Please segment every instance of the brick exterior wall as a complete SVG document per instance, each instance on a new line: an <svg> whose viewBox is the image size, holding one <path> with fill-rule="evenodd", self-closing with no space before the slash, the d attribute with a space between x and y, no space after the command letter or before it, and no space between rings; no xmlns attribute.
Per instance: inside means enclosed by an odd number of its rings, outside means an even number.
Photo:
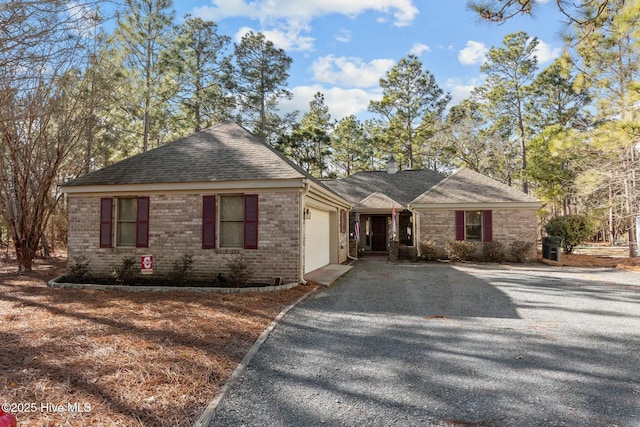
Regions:
<svg viewBox="0 0 640 427"><path fill-rule="evenodd" d="M240 256L246 259L253 274L251 282L271 283L275 277L282 277L286 283L298 280L299 264L300 197L298 192L259 192L258 249L202 249L201 233L202 225L202 194L186 194L150 195L149 248L99 248L100 196L69 196L68 262L72 266L75 257L83 255L88 259L91 274L97 277L110 275L114 268L122 263L123 258L133 256L138 260L141 255L153 254L153 275L164 276L172 271L173 263L187 253L193 255L194 263L192 272L194 279L212 279L219 273L226 274L228 262Z"/></svg>
<svg viewBox="0 0 640 427"><path fill-rule="evenodd" d="M509 254L509 247L513 241L526 241L531 242L533 246L529 258L535 261L536 257L536 251L537 209L492 209L492 239L503 244L508 258ZM420 210L416 212L420 215L420 242L430 241L442 248L446 247L447 242L455 240L456 235L455 224L455 210Z"/></svg>

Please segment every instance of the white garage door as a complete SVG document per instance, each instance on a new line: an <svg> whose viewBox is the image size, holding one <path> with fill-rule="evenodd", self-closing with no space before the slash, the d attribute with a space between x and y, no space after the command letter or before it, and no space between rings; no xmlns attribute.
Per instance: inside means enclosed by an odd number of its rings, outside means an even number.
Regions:
<svg viewBox="0 0 640 427"><path fill-rule="evenodd" d="M330 217L329 212L311 208L309 208L310 214L310 218L305 220L305 273L309 272L329 264L330 262Z"/></svg>

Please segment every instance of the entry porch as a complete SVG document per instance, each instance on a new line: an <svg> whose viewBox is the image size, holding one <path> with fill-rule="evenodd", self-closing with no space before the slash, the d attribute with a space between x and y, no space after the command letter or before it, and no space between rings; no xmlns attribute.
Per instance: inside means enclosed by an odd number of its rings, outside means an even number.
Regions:
<svg viewBox="0 0 640 427"><path fill-rule="evenodd" d="M401 254L406 252L415 253L415 223L414 214L406 209L389 208L388 210L379 209L374 211L350 212L350 227L349 231L350 245L350 256L354 257L377 254L387 254L390 248L391 242L398 242Z"/></svg>

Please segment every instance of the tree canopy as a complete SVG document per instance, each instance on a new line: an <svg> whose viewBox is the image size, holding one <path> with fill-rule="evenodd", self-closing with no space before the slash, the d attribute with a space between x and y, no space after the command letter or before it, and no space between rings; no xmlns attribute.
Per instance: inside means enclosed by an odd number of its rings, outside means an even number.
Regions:
<svg viewBox="0 0 640 427"><path fill-rule="evenodd" d="M292 97L288 82L292 59L262 33L248 32L236 43L212 21L186 16L178 25L170 0L125 0L115 16L115 27L109 33L101 27L108 9L102 2L83 2L83 6L52 0L5 2L0 7L0 202L2 216L0 231L10 236L22 270L28 270L38 248L49 249L55 235L64 233L64 209L56 184L228 119L234 119L319 178L348 176L360 171L381 169L392 154L404 169L429 168L448 173L462 165L535 195L543 201L542 222L559 215L586 214L599 220L599 237L612 243L628 236L631 253L635 253L635 218L640 208L637 180L640 163L640 65L638 31L640 8L637 1L622 0L567 2L556 0L557 13L566 18L566 48L561 58L541 70L536 57L537 39L521 31L506 36L500 46L492 46L480 70L485 78L469 98L455 105L415 54L400 59L379 81L381 97L369 102L366 121L356 116L334 117L322 91L314 93L307 112L280 114L279 103ZM520 14L534 14L540 2L525 0L470 1L468 6L484 19L500 23ZM52 224L62 224L59 231L50 231Z"/></svg>

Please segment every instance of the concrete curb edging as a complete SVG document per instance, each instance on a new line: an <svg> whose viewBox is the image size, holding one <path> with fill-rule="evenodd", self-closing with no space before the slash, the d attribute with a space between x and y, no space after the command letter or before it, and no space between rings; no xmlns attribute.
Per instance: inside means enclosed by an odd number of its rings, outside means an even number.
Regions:
<svg viewBox="0 0 640 427"><path fill-rule="evenodd" d="M208 427L215 417L215 411L222 400L228 393L234 382L244 373L252 359L257 353L261 346L268 338L277 325L289 311L320 288L317 288L306 294L282 310L254 343L230 377L223 386L218 394L207 406L196 422L193 425L193 427Z"/></svg>
<svg viewBox="0 0 640 427"><path fill-rule="evenodd" d="M283 290L287 290L299 285L298 283L291 283L275 286L250 287L242 288L206 287L189 287L167 286L143 286L84 284L57 282L65 276L62 275L48 281L47 286L51 288L62 289L60 288L101 290L121 290L131 292L180 292L211 293L232 294L254 292L262 293L273 292Z"/></svg>

